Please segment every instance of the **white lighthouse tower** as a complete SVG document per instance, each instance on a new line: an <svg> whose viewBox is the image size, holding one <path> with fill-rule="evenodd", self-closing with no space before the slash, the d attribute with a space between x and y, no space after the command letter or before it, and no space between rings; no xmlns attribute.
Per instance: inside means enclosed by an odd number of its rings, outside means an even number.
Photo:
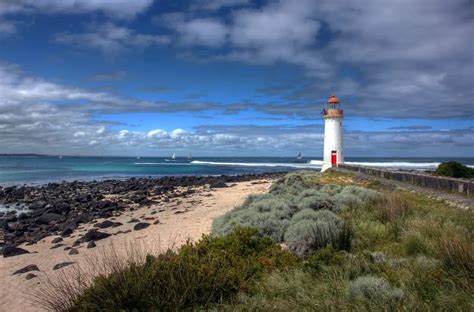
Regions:
<svg viewBox="0 0 474 312"><path fill-rule="evenodd" d="M323 111L324 113L325 124L324 139L324 148L323 163L321 171L323 172L332 167L337 167L339 164L344 162L343 137L342 118L343 120L343 111L340 107L340 100L334 95L328 99L326 106Z"/></svg>

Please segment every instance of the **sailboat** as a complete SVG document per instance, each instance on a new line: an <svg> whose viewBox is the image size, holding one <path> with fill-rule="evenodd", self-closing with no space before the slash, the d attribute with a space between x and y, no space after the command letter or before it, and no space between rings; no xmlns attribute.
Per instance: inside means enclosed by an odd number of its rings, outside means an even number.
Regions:
<svg viewBox="0 0 474 312"><path fill-rule="evenodd" d="M188 160L191 160L192 158L192 156L190 152L187 157Z"/></svg>
<svg viewBox="0 0 474 312"><path fill-rule="evenodd" d="M302 158L302 154L300 153L302 152L298 153L297 158L297 160L301 160Z"/></svg>
<svg viewBox="0 0 474 312"><path fill-rule="evenodd" d="M61 155L60 154L58 158L61 159L64 157Z"/></svg>
<svg viewBox="0 0 474 312"><path fill-rule="evenodd" d="M138 160L142 157L139 156L137 156L136 159Z"/></svg>
<svg viewBox="0 0 474 312"><path fill-rule="evenodd" d="M176 155L174 152L171 157L172 160L175 160L176 159Z"/></svg>

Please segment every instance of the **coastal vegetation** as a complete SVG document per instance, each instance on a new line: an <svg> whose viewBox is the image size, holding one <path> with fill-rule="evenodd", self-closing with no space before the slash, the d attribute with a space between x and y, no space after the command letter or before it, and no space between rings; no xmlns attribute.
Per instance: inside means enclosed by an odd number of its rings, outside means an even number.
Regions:
<svg viewBox="0 0 474 312"><path fill-rule="evenodd" d="M446 162L439 165L435 172L435 175L451 177L458 178L474 178L474 168L471 168L464 165L458 162L452 161L448 161L450 162Z"/></svg>
<svg viewBox="0 0 474 312"><path fill-rule="evenodd" d="M118 310L172 310L277 311L339 310L358 311L469 311L473 309L474 261L473 229L474 221L471 210L462 210L417 193L392 189L370 180L362 179L350 174L332 173L299 172L290 174L275 182L268 194L249 197L244 204L214 221L212 234L203 236L196 244L189 242L178 249L112 265L101 274L81 284L79 274L72 282L47 285L37 296L42 304L52 310L75 311Z"/></svg>

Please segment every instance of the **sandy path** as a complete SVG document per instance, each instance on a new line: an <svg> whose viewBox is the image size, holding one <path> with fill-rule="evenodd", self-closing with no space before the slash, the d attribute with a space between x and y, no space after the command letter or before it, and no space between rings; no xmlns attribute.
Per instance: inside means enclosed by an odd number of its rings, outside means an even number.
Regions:
<svg viewBox="0 0 474 312"><path fill-rule="evenodd" d="M199 239L202 234L210 232L213 219L241 204L249 194L255 194L267 192L272 181L250 181L233 184L231 187L218 189L209 189L205 187L196 188L197 192L185 198L176 198L169 202L128 211L114 219L124 224L115 228L100 229L100 231L111 233L133 229L131 233L115 235L99 241L96 248L87 249L83 243L78 249L79 255L68 255L69 251L63 250L67 246L72 246L73 242L80 237L78 233L84 233L93 226L88 224L75 231L72 237L64 239L60 248L50 249L54 244L50 242L58 236L48 237L34 245L28 246L19 246L33 253L6 258L0 258L0 311L16 312L41 311L28 297L37 288L45 274L49 276L56 273L60 270L68 270L68 266L53 272L52 267L60 262L73 261L80 265L84 263L84 255L88 257L96 255L112 244L116 246L125 246L138 242L145 247L165 249L170 246L178 246L188 239L195 240ZM28 280L24 279L27 273L12 275L13 272L30 264L36 264L41 271L30 272L39 276ZM139 231L133 231L134 223L127 223L133 217L149 223L159 219L160 223L151 225L147 228ZM156 211L155 215L150 213Z"/></svg>

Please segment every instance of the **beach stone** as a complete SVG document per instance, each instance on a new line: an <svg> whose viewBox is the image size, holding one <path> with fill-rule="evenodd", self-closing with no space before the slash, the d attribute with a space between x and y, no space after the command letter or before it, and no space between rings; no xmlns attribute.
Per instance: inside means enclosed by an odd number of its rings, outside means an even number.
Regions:
<svg viewBox="0 0 474 312"><path fill-rule="evenodd" d="M49 224L55 221L59 221L63 219L64 218L62 215L55 213L46 213L37 218L37 223L44 224Z"/></svg>
<svg viewBox="0 0 474 312"><path fill-rule="evenodd" d="M9 257L16 256L29 253L30 252L26 250L15 246L7 245L8 246L4 246L2 250L3 256L4 258Z"/></svg>
<svg viewBox="0 0 474 312"><path fill-rule="evenodd" d="M36 277L38 276L32 273L28 273L25 277L26 280L29 280Z"/></svg>
<svg viewBox="0 0 474 312"><path fill-rule="evenodd" d="M53 245L50 249L54 249L64 246L64 244L57 244Z"/></svg>
<svg viewBox="0 0 474 312"><path fill-rule="evenodd" d="M134 230L136 231L141 230L146 228L151 224L144 222L140 222L138 223L134 226Z"/></svg>
<svg viewBox="0 0 474 312"><path fill-rule="evenodd" d="M89 248L93 248L96 247L96 243L94 241L90 241L87 246L88 250Z"/></svg>
<svg viewBox="0 0 474 312"><path fill-rule="evenodd" d="M112 235L110 234L98 231L94 229L91 229L78 241L83 242L95 241L103 239L108 237Z"/></svg>
<svg viewBox="0 0 474 312"><path fill-rule="evenodd" d="M55 244L63 241L64 240L60 237L58 237L54 239L50 242L53 244Z"/></svg>
<svg viewBox="0 0 474 312"><path fill-rule="evenodd" d="M76 262L64 262L56 264L53 268L53 270L56 270L62 268L66 266L68 266L75 263Z"/></svg>
<svg viewBox="0 0 474 312"><path fill-rule="evenodd" d="M28 215L25 213L23 212L19 214L17 218L19 220L23 220L28 218Z"/></svg>
<svg viewBox="0 0 474 312"><path fill-rule="evenodd" d="M78 250L73 248L71 248L69 252L69 255L74 255L79 254Z"/></svg>
<svg viewBox="0 0 474 312"><path fill-rule="evenodd" d="M117 227L123 224L119 222L114 222L109 220L105 220L105 221L98 223L95 224L94 227L103 228L113 227Z"/></svg>
<svg viewBox="0 0 474 312"><path fill-rule="evenodd" d="M135 218L133 218L129 221L127 222L130 223L135 223L140 222L140 220Z"/></svg>
<svg viewBox="0 0 474 312"><path fill-rule="evenodd" d="M158 219L153 222L154 225L155 223L155 225L160 223L160 220Z"/></svg>
<svg viewBox="0 0 474 312"><path fill-rule="evenodd" d="M31 264L14 272L12 275L15 275L24 273L32 271L40 271L38 267L36 265L32 264Z"/></svg>
<svg viewBox="0 0 474 312"><path fill-rule="evenodd" d="M223 188L228 187L226 183L223 181L218 181L214 182L210 184L210 188Z"/></svg>
<svg viewBox="0 0 474 312"><path fill-rule="evenodd" d="M71 235L73 232L73 228L71 227L67 227L61 232L61 236L65 237Z"/></svg>

